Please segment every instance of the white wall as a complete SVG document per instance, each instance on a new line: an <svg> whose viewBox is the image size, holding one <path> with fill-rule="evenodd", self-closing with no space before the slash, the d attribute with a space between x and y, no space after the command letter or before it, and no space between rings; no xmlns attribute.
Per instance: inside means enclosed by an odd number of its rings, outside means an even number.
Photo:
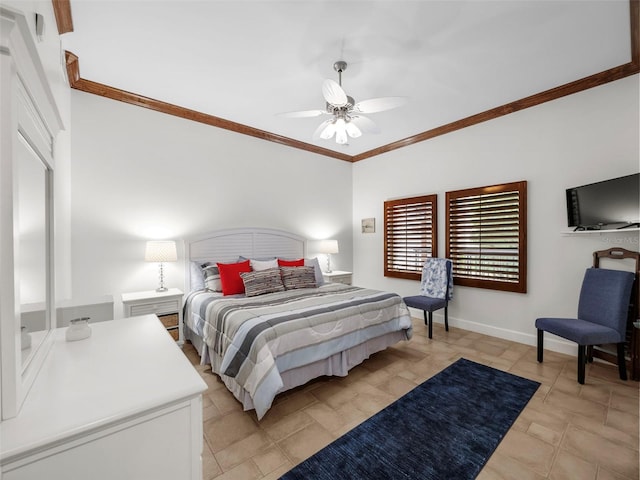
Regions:
<svg viewBox="0 0 640 480"><path fill-rule="evenodd" d="M353 164L335 160L83 93L72 92L72 208L73 298L91 298L113 293L116 300L116 316L120 315L119 293L156 288L157 266L143 262L145 240L155 238L182 238L217 228L260 226L290 230L312 238L339 238L341 252L331 258L335 269L353 269L355 284L394 291L404 295L416 294L418 282L383 277L383 202L388 199L430 193L439 193L439 249L444 256L444 193L450 190L522 180L528 180L528 291L525 295L457 286L450 310L451 325L531 344L534 344L534 318L545 315L574 315L583 272L592 262L591 252L617 245L633 250L639 249L638 232L565 236L565 188L639 171L638 75ZM167 285L183 287L183 268L180 262L166 266ZM376 234L360 234L360 219L376 217ZM569 352L573 347L549 340L548 347Z"/></svg>
<svg viewBox="0 0 640 480"><path fill-rule="evenodd" d="M310 239L337 238L340 243L340 253L331 257L335 269L351 267L352 228L351 163L325 157L84 93L72 91L72 204L73 296L77 299L90 299L108 294L114 294L116 317L122 313L119 295L124 292L155 289L157 285L157 265L144 263L145 241L149 239L180 239L215 229L239 227L269 227L295 232ZM183 265L179 263L165 264L166 286L183 288ZM179 257L182 261L182 247L179 243Z"/></svg>
<svg viewBox="0 0 640 480"><path fill-rule="evenodd" d="M528 181L528 294L519 294L455 286L455 297L449 309L450 325L531 344L535 341L534 320L540 316L572 316L576 313L578 293L584 271L592 263L592 252L618 246L637 251L639 247L638 232L573 236L563 236L561 232L566 231L565 188L639 172L639 78L635 76L566 97L354 164L353 183L354 280L357 284L395 291L404 296L417 294L418 281L384 278L383 273L383 204L385 200L424 194L438 193L438 242L439 256L445 255L444 212L446 191L524 180ZM376 217L376 234L360 234L360 219ZM572 351L564 345L547 340L549 348Z"/></svg>

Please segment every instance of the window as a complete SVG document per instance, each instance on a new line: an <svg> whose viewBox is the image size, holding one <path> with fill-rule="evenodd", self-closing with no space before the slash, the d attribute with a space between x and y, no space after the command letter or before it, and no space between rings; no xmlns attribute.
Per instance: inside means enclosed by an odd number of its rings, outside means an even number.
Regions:
<svg viewBox="0 0 640 480"><path fill-rule="evenodd" d="M457 191L446 192L446 256L453 261L454 282L459 285L526 293L526 181Z"/></svg>
<svg viewBox="0 0 640 480"><path fill-rule="evenodd" d="M422 196L388 201L384 202L384 227L385 231L384 246L384 276L420 280L423 265L427 257L437 257L437 195Z"/></svg>

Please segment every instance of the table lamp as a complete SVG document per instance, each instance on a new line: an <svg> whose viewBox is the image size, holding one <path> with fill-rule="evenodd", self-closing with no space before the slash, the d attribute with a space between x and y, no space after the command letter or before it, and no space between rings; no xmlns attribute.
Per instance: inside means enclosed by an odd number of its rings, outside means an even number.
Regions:
<svg viewBox="0 0 640 480"><path fill-rule="evenodd" d="M159 262L159 272L160 286L155 290L158 292L164 292L168 290L164 285L164 281L163 262L172 262L177 261L176 245L175 241L148 241L146 244L145 261L152 262Z"/></svg>
<svg viewBox="0 0 640 480"><path fill-rule="evenodd" d="M330 255L333 254L339 253L338 241L336 240L326 239L328 240L323 240L319 242L318 249L319 252L327 255L327 268L326 273L332 273L330 262Z"/></svg>

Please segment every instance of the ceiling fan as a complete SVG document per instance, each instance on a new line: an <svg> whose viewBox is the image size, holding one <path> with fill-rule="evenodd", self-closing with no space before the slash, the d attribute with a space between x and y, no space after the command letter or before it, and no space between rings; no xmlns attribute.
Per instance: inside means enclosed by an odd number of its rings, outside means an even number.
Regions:
<svg viewBox="0 0 640 480"><path fill-rule="evenodd" d="M406 103L405 97L381 97L366 100L356 103L354 99L346 94L342 87L342 73L347 69L347 63L343 61L336 61L333 66L334 70L338 73L338 83L330 79L323 80L322 93L326 103L325 110L310 110L290 112L279 114L281 116L291 118L299 118L314 117L327 114L333 117L320 124L313 134L313 139L330 139L335 135L336 142L342 145L347 144L349 137L354 138L360 137L364 133L377 133L381 131L374 122L361 114L377 113L398 107Z"/></svg>

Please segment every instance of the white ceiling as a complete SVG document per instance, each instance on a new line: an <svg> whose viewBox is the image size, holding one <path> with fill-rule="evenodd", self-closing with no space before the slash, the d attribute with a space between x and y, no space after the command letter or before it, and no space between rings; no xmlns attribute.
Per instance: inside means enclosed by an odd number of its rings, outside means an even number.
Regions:
<svg viewBox="0 0 640 480"><path fill-rule="evenodd" d="M78 56L82 78L351 155L355 155L631 61L629 0L578 1L475 0L411 1L244 1L240 0L122 1L71 0L74 31L62 36L63 47ZM379 96L406 96L409 103L398 109L368 115L383 131L379 134L366 134L341 147L332 140L311 140L312 133L325 117L295 119L279 117L276 113L325 108L320 85L325 78L337 79L332 63L344 59L349 65L343 76L343 88L357 101Z"/></svg>

